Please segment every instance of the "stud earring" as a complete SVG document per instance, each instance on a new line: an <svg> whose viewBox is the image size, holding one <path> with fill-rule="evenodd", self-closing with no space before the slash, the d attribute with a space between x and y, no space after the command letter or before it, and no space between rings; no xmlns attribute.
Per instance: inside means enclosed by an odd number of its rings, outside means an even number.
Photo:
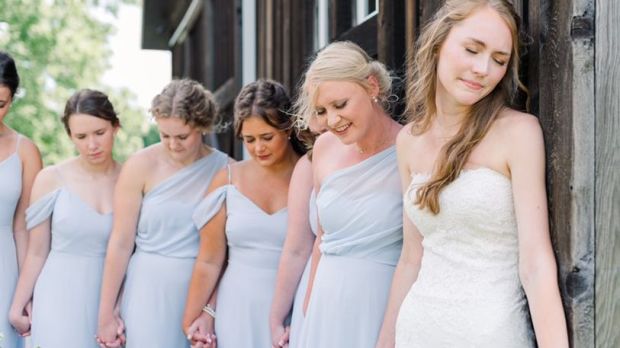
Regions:
<svg viewBox="0 0 620 348"><path fill-rule="evenodd" d="M374 103L378 103L379 101L378 97L377 96L373 96L372 99Z"/></svg>

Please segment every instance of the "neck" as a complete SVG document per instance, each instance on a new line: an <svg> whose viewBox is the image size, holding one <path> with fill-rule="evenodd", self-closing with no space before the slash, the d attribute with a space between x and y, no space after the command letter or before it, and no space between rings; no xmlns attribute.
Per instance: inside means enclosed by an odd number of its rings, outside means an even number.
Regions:
<svg viewBox="0 0 620 348"><path fill-rule="evenodd" d="M436 113L435 117L436 121L436 126L438 127L442 137L448 138L454 136L459 130L462 123L465 119L471 108L471 106L469 106L447 101L446 98L441 98L439 92L436 96Z"/></svg>
<svg viewBox="0 0 620 348"><path fill-rule="evenodd" d="M178 160L172 157L169 152L164 149L166 156L169 160L175 164L183 167L191 164L199 160L210 153L211 149L207 145L201 144L198 148L185 158L180 160Z"/></svg>
<svg viewBox="0 0 620 348"><path fill-rule="evenodd" d="M9 130L9 127L4 124L4 122L0 122L0 136L3 136L7 134Z"/></svg>
<svg viewBox="0 0 620 348"><path fill-rule="evenodd" d="M290 147L290 148L286 155L279 161L269 166L264 167L259 165L264 170L269 173L277 175L279 174L290 175L296 163L300 156Z"/></svg>
<svg viewBox="0 0 620 348"><path fill-rule="evenodd" d="M116 166L117 164L111 156L101 163L93 164L84 159L80 156L77 161L80 168L81 168L87 173L93 176L107 176L112 173L116 170Z"/></svg>
<svg viewBox="0 0 620 348"><path fill-rule="evenodd" d="M357 151L362 154L373 154L382 150L392 143L394 138L392 135L392 131L393 123L388 115L384 112L380 112L371 126L368 134L355 144Z"/></svg>

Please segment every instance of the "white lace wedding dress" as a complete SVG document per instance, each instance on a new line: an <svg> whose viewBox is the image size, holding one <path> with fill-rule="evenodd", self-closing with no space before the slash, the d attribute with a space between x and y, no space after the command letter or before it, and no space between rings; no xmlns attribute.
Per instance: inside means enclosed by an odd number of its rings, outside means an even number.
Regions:
<svg viewBox="0 0 620 348"><path fill-rule="evenodd" d="M417 189L429 178L424 174L414 174L409 188L404 194L404 210L423 236L423 257L418 277L401 305L396 327L396 348L422 347L437 348L477 347L511 348L534 347L534 343L526 301L518 275L518 239L510 179L488 168L466 170L440 193L440 214L434 215L427 209L421 210L414 203Z"/></svg>

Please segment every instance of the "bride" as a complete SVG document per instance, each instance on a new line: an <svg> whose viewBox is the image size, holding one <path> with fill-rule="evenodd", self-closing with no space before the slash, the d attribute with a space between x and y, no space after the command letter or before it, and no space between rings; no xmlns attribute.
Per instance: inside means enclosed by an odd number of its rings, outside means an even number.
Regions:
<svg viewBox="0 0 620 348"><path fill-rule="evenodd" d="M534 347L531 323L539 347L568 347L567 330L557 282L556 266L549 235L545 186L544 145L541 128L536 117L512 109L508 106L519 89L525 90L518 77L519 51L519 19L512 5L507 0L448 0L425 29L419 40L415 58L409 62L415 75L409 93L408 109L411 123L402 129L397 139L397 151L404 196L404 245L394 278L389 302L378 347L471 347Z"/></svg>

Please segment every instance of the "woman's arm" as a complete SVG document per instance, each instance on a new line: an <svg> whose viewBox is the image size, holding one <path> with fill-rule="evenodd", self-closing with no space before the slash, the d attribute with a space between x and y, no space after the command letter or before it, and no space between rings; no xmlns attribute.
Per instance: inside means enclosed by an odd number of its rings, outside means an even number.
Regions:
<svg viewBox="0 0 620 348"><path fill-rule="evenodd" d="M566 323L557 280L557 270L549 233L545 178L545 165L544 144L542 131L537 119L530 115L518 115L513 117L508 127L510 134L506 139L510 139L510 143L506 145L508 156L508 166L511 174L512 186L519 241L519 275L527 297L539 347L568 347L568 339Z"/></svg>
<svg viewBox="0 0 620 348"><path fill-rule="evenodd" d="M291 309L296 291L301 277L310 256L315 237L311 229L309 221L309 201L313 186L311 163L305 155L298 162L293 172L290 182L288 194L288 225L286 238L280 259L279 267L273 301L270 316L272 339L274 346L280 346L285 342L280 342L285 331L284 322Z"/></svg>
<svg viewBox="0 0 620 348"><path fill-rule="evenodd" d="M137 224L143 195L144 180L149 169L144 159L136 155L129 159L122 169L116 184L114 192L114 218L112 231L108 242L101 288L101 296L99 308L99 320L98 337L101 341L110 343L117 340L119 323L114 314L114 309L118 299L121 286L135 242Z"/></svg>
<svg viewBox="0 0 620 348"><path fill-rule="evenodd" d="M29 235L26 228L25 213L26 209L29 205L31 192L35 178L41 169L42 165L40 153L37 147L27 139L23 138L20 142L17 150L22 161L22 184L21 195L14 216L13 229L19 269L22 270L26 256Z"/></svg>
<svg viewBox="0 0 620 348"><path fill-rule="evenodd" d="M183 320L183 328L186 334L190 334L189 329L193 322L200 317L203 308L211 298L215 291L225 261L227 249L227 241L225 232L226 218L226 205L224 203L220 209L200 230L200 246L198 255L195 262L190 282ZM228 180L228 171L224 169L215 176L208 191L210 193L216 189L227 184Z"/></svg>
<svg viewBox="0 0 620 348"><path fill-rule="evenodd" d="M11 323L20 334L27 335L30 329L30 315L27 310L26 307L31 300L36 282L49 254L51 240L50 219L46 220L31 230L27 252L20 274L9 313L9 319ZM57 184L54 173L49 169L40 172L34 183L30 200L35 202L56 188Z"/></svg>
<svg viewBox="0 0 620 348"><path fill-rule="evenodd" d="M422 242L423 238L403 209L403 245L400 257L394 273L388 303L378 341L376 347L393 347L395 343L395 329L396 321L402 302L413 284L417 278L423 253ZM410 126L406 126L399 133L397 140L397 151L398 163L401 180L402 191L404 192L408 189L411 179L411 172L409 163L412 159L410 139L411 135L409 133Z"/></svg>

